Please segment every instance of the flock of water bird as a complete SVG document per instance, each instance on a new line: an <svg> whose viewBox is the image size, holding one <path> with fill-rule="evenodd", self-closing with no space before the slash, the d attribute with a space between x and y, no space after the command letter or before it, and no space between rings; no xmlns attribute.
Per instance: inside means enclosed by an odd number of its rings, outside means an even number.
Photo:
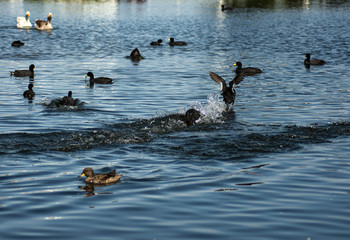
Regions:
<svg viewBox="0 0 350 240"><path fill-rule="evenodd" d="M246 76L250 76L262 73L261 69L253 67L247 67L243 68L241 62L237 61L233 66L237 66L235 73L235 77L227 84L223 78L214 72L209 72L210 77L217 83L221 85L221 94L226 105L226 112L233 108L236 96L235 86L239 84ZM109 173L95 175L91 168L85 168L80 177L86 176L85 182L95 184L108 184L118 181L122 175L116 174L115 170ZM201 116L201 112L193 108L186 111L186 112L182 119L186 126L194 125ZM85 79L89 76L89 87L93 88L94 84L113 84L113 79L106 77L99 77L95 78L93 72L87 72ZM77 106L79 99L74 99L72 96L72 91L69 91L67 96L66 96L54 102L56 107L69 106ZM35 20L35 29L40 30L53 30L52 22L52 13L48 13L47 21L41 20ZM31 64L28 70L17 70L9 72L16 77L29 77L30 79L34 79L34 71L36 68L34 64ZM25 17L17 17L17 28L31 28L32 26L29 18L31 13L27 10ZM326 61L318 59L311 59L311 54L307 53L304 62L305 67L308 68L312 65L324 65ZM144 58L136 47L130 55L125 57L134 61L140 61ZM33 90L34 84L29 82L28 88L29 89L23 92L23 97L33 100L35 93ZM171 46L184 46L188 44L183 41L175 41L174 38L169 38L168 44ZM156 46L162 46L163 42L161 38L156 41L152 41L149 45ZM13 41L11 45L14 47L20 47L25 44L20 41ZM221 11L233 10L230 8L222 5Z"/></svg>
<svg viewBox="0 0 350 240"><path fill-rule="evenodd" d="M38 19L35 22L35 29L40 30L52 30L53 28L51 23L52 19L52 13L49 13L47 19L47 21ZM27 11L25 17L17 17L17 28L30 28L32 27L32 23L30 21L30 13L31 12Z"/></svg>

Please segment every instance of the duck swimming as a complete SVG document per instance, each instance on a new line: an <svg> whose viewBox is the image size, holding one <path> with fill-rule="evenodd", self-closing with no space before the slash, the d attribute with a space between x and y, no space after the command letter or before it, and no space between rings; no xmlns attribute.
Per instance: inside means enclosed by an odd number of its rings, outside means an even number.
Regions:
<svg viewBox="0 0 350 240"><path fill-rule="evenodd" d="M139 48L135 48L128 57L127 55L126 58L131 59L133 61L139 61L145 58L142 56L141 55L138 49Z"/></svg>
<svg viewBox="0 0 350 240"><path fill-rule="evenodd" d="M17 17L17 28L31 28L32 26L32 25L29 19L30 15L30 13L31 12L27 11L25 17Z"/></svg>
<svg viewBox="0 0 350 240"><path fill-rule="evenodd" d="M78 177L82 177L86 176L85 182L87 183L100 184L109 184L114 183L120 180L120 178L124 175L120 174L119 176L116 172L116 170L114 170L108 173L94 174L94 172L92 168L84 168L82 174Z"/></svg>
<svg viewBox="0 0 350 240"><path fill-rule="evenodd" d="M47 19L47 21L41 20L36 20L35 25L35 29L40 30L52 30L53 28L52 23L51 25L52 17L52 13L49 13Z"/></svg>
<svg viewBox="0 0 350 240"><path fill-rule="evenodd" d="M169 38L169 42L170 40L169 45L172 46L182 46L187 45L187 43L182 41L175 41L174 38Z"/></svg>
<svg viewBox="0 0 350 240"><path fill-rule="evenodd" d="M324 65L325 63L325 61L320 59L309 59L311 58L311 54L309 53L308 53L305 55L306 59L304 60L304 64L308 69L310 66L311 65Z"/></svg>
<svg viewBox="0 0 350 240"><path fill-rule="evenodd" d="M222 11L229 10L233 10L233 8L231 7L226 7L223 5L221 5L221 9Z"/></svg>
<svg viewBox="0 0 350 240"><path fill-rule="evenodd" d="M194 124L201 116L201 115L200 111L199 111L195 109L190 109L188 110L187 110L183 118L183 122L184 121L186 126L190 126Z"/></svg>
<svg viewBox="0 0 350 240"><path fill-rule="evenodd" d="M29 99L32 100L35 95L35 92L31 89L34 87L32 83L31 82L28 86L28 90L24 91L23 96L24 97Z"/></svg>
<svg viewBox="0 0 350 240"><path fill-rule="evenodd" d="M32 64L29 66L29 70L16 70L12 72L10 72L11 74L12 75L16 77L25 77L29 76L30 77L34 77L34 69L36 69L36 68L34 64Z"/></svg>
<svg viewBox="0 0 350 240"><path fill-rule="evenodd" d="M61 99L60 99L55 103L56 107L67 106L77 106L77 104L79 100L77 97L75 100L72 96L72 91L69 91L68 94L68 96L65 96Z"/></svg>
<svg viewBox="0 0 350 240"><path fill-rule="evenodd" d="M94 74L91 72L87 72L86 77L85 75L85 80L88 77L90 77L89 84L90 87L93 87L95 83L100 84L113 84L113 80L110 78L106 77L102 77L94 78Z"/></svg>
<svg viewBox="0 0 350 240"><path fill-rule="evenodd" d="M261 69L253 67L248 67L242 68L242 63L238 61L233 65L238 67L236 69L235 71L237 75L238 74L241 72L245 73L244 74L244 76L248 76L253 75L264 72Z"/></svg>
<svg viewBox="0 0 350 240"><path fill-rule="evenodd" d="M162 40L163 39L158 39L156 42L154 41L150 43L150 45L159 46L163 45Z"/></svg>
<svg viewBox="0 0 350 240"><path fill-rule="evenodd" d="M234 86L237 85L243 80L244 76L243 72L241 72L235 76L235 78L229 82L229 86L227 86L226 81L220 76L213 72L209 72L210 77L216 82L220 84L221 84L221 89L224 102L226 103L227 109L228 111L229 105L234 105L236 94L236 90L235 92Z"/></svg>
<svg viewBox="0 0 350 240"><path fill-rule="evenodd" d="M24 45L24 43L19 40L15 41L14 40L11 44L11 46L16 47L20 47Z"/></svg>

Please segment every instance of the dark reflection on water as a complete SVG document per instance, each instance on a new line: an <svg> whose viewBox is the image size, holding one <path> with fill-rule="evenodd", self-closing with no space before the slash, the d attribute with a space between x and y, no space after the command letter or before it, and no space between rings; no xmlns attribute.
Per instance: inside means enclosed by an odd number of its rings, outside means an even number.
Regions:
<svg viewBox="0 0 350 240"><path fill-rule="evenodd" d="M173 138L162 151L162 154L169 154L169 151L174 150L174 154L179 154L200 156L208 158L213 157L224 160L228 157L228 160L252 157L264 153L275 153L288 150L294 150L299 148L304 144L311 144L327 142L332 138L343 136L348 136L350 132L350 126L348 122L337 122L325 125L316 124L309 126L249 125L245 124L243 125L238 122L233 122L229 125L225 124L214 128L208 123L201 123L187 128L179 115L170 115L168 116L145 120L141 120L129 123L116 124L112 126L107 126L102 129L94 129L82 131L68 131L48 133L32 134L25 133L5 134L0 142L0 154L35 152L39 152L44 150L59 151L74 151L84 149L92 149L107 145L125 144L148 143L158 139L162 142ZM191 132L203 131L208 133L198 137L191 136Z"/></svg>
<svg viewBox="0 0 350 240"><path fill-rule="evenodd" d="M349 149L350 83L348 78L350 6L348 1L208 1L161 1L16 1L0 1L0 29L0 234L2 239L284 239L349 239ZM235 76L233 64L237 61L262 69L262 74L245 78L236 88L237 95L233 111L226 112L219 85L210 79L209 72L213 71L229 81ZM124 175L121 182L107 186L90 186L77 177L85 167L91 167L98 172L116 171ZM53 13L53 31L24 30L16 28L16 17L24 15L25 11L31 11L31 22ZM66 95L69 90L84 103L77 107L57 108L54 101ZM86 86L85 75L89 72L114 79L114 85L96 85L92 88ZM10 70L27 68L32 62L37 66L34 79L11 77ZM186 127L182 117L190 107L200 111L202 117L192 126ZM327 61L325 65L305 68L303 63L306 52ZM136 47L145 59L136 63L125 58ZM29 102L22 94L30 82L34 84L35 98ZM187 46L168 46L169 37L188 42ZM13 40L20 40L26 44L19 48L10 47ZM150 46L150 42L161 38L164 46ZM220 11L223 4L234 10Z"/></svg>

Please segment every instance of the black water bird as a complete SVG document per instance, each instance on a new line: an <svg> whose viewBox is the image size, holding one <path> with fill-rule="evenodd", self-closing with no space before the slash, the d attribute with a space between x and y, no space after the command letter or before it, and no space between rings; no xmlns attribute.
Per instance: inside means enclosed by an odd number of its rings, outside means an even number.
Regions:
<svg viewBox="0 0 350 240"><path fill-rule="evenodd" d="M106 77L102 77L94 78L94 74L91 72L87 72L86 77L85 75L85 80L88 77L90 77L89 84L90 87L93 87L95 83L100 84L113 84L113 80L110 78Z"/></svg>
<svg viewBox="0 0 350 240"><path fill-rule="evenodd" d="M174 38L169 38L169 42L170 40L169 45L172 46L182 46L187 45L187 43L182 41L175 41Z"/></svg>
<svg viewBox="0 0 350 240"><path fill-rule="evenodd" d="M201 115L200 111L199 111L195 109L190 109L188 110L187 110L183 118L184 123L185 121L186 126L190 126L194 124L201 116Z"/></svg>
<svg viewBox="0 0 350 240"><path fill-rule="evenodd" d="M309 65L324 65L325 63L325 61L320 59L311 59L311 55L312 54L308 53L305 55L306 59L304 60L304 64L307 68L311 66Z"/></svg>
<svg viewBox="0 0 350 240"><path fill-rule="evenodd" d="M242 72L244 75L245 76L249 76L253 75L264 72L261 69L253 67L248 67L242 68L242 63L238 61L233 65L238 67L236 69L235 71L237 75L238 74Z"/></svg>
<svg viewBox="0 0 350 240"><path fill-rule="evenodd" d="M35 93L32 88L34 87L32 83L31 82L28 86L28 90L24 91L23 93L23 97L30 99L30 100L33 99L34 95L35 97Z"/></svg>
<svg viewBox="0 0 350 240"><path fill-rule="evenodd" d="M29 66L29 70L16 70L12 72L10 72L11 74L12 75L16 77L25 77L29 76L30 77L34 77L34 69L36 69L36 68L34 64L32 64Z"/></svg>
<svg viewBox="0 0 350 240"><path fill-rule="evenodd" d="M66 106L77 106L77 104L79 100L78 98L74 99L72 96L72 91L69 91L68 94L68 96L65 96L61 99L60 99L55 103L57 107Z"/></svg>
<svg viewBox="0 0 350 240"><path fill-rule="evenodd" d="M115 183L120 180L120 178L124 175L120 174L119 176L116 172L116 170L114 170L108 173L94 174L94 172L92 168L84 168L82 174L78 177L82 177L86 176L85 182L87 183L100 184L102 185L107 184Z"/></svg>
<svg viewBox="0 0 350 240"><path fill-rule="evenodd" d="M226 7L223 5L221 5L221 9L222 11L229 10L233 10L233 8L231 7Z"/></svg>
<svg viewBox="0 0 350 240"><path fill-rule="evenodd" d="M209 72L210 77L216 82L220 84L221 84L221 88L223 99L227 106L227 111L229 107L229 105L234 105L236 94L236 90L235 92L234 86L237 85L243 80L244 76L243 72L238 73L233 80L230 81L228 87L226 83L226 82L222 77L217 74L213 72Z"/></svg>
<svg viewBox="0 0 350 240"><path fill-rule="evenodd" d="M135 48L128 57L127 55L126 58L131 59L133 61L139 61L145 58L143 57L138 49L139 48Z"/></svg>
<svg viewBox="0 0 350 240"><path fill-rule="evenodd" d="M158 39L157 41L152 41L150 44L150 45L159 46L163 45L162 39Z"/></svg>
<svg viewBox="0 0 350 240"><path fill-rule="evenodd" d="M24 45L24 43L19 40L15 41L14 40L11 44L11 46L16 47L20 47Z"/></svg>

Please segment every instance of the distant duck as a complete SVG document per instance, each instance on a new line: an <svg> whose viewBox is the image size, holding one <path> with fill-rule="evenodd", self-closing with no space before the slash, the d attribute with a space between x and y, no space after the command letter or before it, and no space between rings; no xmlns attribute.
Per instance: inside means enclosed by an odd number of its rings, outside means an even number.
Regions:
<svg viewBox="0 0 350 240"><path fill-rule="evenodd" d="M229 105L234 105L236 94L236 90L235 92L234 86L237 85L243 80L244 76L243 72L238 73L235 77L234 79L229 82L229 86L227 86L226 81L220 76L213 72L209 72L210 77L216 82L220 84L221 84L221 88L223 99L227 106L227 111L229 107Z"/></svg>
<svg viewBox="0 0 350 240"><path fill-rule="evenodd" d="M25 17L17 17L17 28L31 28L32 26L32 25L29 19L30 15L30 13L31 12L27 11Z"/></svg>
<svg viewBox="0 0 350 240"><path fill-rule="evenodd" d="M222 11L229 10L233 10L233 8L231 7L226 7L223 5L221 5L221 9Z"/></svg>
<svg viewBox="0 0 350 240"><path fill-rule="evenodd" d="M320 59L309 59L311 58L311 54L309 53L308 53L305 55L306 59L304 60L304 64L306 67L310 67L310 65L324 65L325 63L325 61Z"/></svg>
<svg viewBox="0 0 350 240"><path fill-rule="evenodd" d="M248 76L253 75L264 72L261 69L253 67L248 67L242 68L242 63L238 61L233 65L238 67L236 69L235 71L237 75L238 74L241 72L245 73L244 74L244 76Z"/></svg>
<svg viewBox="0 0 350 240"><path fill-rule="evenodd" d="M187 43L182 41L175 41L174 38L169 38L169 42L170 40L169 45L172 46L182 46L187 45Z"/></svg>
<svg viewBox="0 0 350 240"><path fill-rule="evenodd" d="M41 20L36 20L35 25L35 29L40 30L52 30L53 28L52 23L51 25L52 17L52 13L49 13L47 19L47 21Z"/></svg>
<svg viewBox="0 0 350 240"><path fill-rule="evenodd" d="M20 47L24 45L24 43L19 40L15 41L14 40L11 44L11 46L16 47Z"/></svg>
<svg viewBox="0 0 350 240"><path fill-rule="evenodd" d="M102 185L115 183L118 182L123 175L122 174L118 175L116 172L116 170L114 170L108 173L94 174L94 172L92 168L84 168L82 174L78 177L86 177L85 182L87 183L98 184Z"/></svg>
<svg viewBox="0 0 350 240"><path fill-rule="evenodd" d="M113 82L114 81L110 78L106 77L102 77L94 78L94 74L91 72L87 72L86 77L85 75L85 80L88 77L90 77L89 84L90 87L93 87L95 83L100 84L112 84Z"/></svg>
<svg viewBox="0 0 350 240"><path fill-rule="evenodd" d="M140 53L138 49L139 48L135 48L128 57L127 55L126 58L131 59L133 61L139 61L145 58L140 54Z"/></svg>
<svg viewBox="0 0 350 240"><path fill-rule="evenodd" d="M77 104L79 100L77 97L75 100L72 96L72 91L69 91L68 94L68 96L65 96L61 99L60 99L55 103L56 107L67 106L77 106Z"/></svg>
<svg viewBox="0 0 350 240"><path fill-rule="evenodd" d="M187 110L183 118L184 123L185 121L186 126L190 126L194 124L201 116L201 115L200 111L199 111L195 109L190 109L188 110Z"/></svg>
<svg viewBox="0 0 350 240"><path fill-rule="evenodd" d="M34 77L34 69L36 69L36 68L34 64L32 64L29 66L29 70L16 70L12 72L10 72L11 74L12 75L16 77L25 77L29 76L30 77Z"/></svg>
<svg viewBox="0 0 350 240"><path fill-rule="evenodd" d="M162 40L163 39L159 39L156 41L154 41L150 43L150 45L159 46L163 45Z"/></svg>
<svg viewBox="0 0 350 240"><path fill-rule="evenodd" d="M28 86L28 90L24 91L23 96L24 97L30 99L30 100L33 99L34 95L35 97L35 93L32 88L34 87L32 83L31 82Z"/></svg>

